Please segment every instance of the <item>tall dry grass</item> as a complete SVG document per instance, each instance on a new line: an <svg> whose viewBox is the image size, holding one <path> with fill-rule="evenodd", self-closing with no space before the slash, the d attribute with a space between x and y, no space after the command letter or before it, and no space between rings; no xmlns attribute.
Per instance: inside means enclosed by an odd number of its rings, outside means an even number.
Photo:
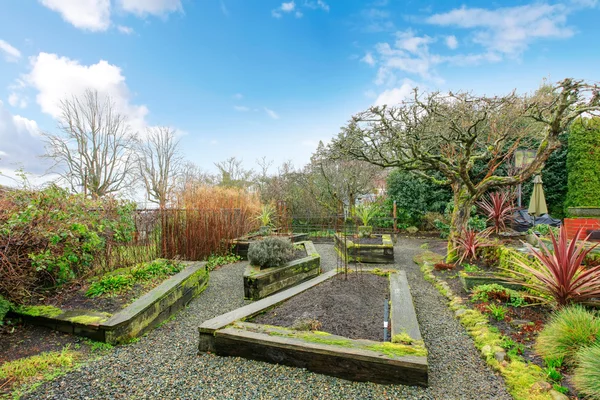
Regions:
<svg viewBox="0 0 600 400"><path fill-rule="evenodd" d="M177 194L176 208L158 211L161 215L161 255L166 258L173 258L177 257L189 260L201 260L212 254L222 254L228 252L231 247L232 240L258 228L256 216L260 211L261 204L258 196L241 189L204 186L192 186Z"/></svg>

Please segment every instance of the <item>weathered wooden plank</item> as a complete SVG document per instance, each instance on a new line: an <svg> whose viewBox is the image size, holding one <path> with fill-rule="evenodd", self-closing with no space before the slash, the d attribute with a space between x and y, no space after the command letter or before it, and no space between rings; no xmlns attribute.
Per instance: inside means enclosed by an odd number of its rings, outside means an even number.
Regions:
<svg viewBox="0 0 600 400"><path fill-rule="evenodd" d="M405 332L414 340L422 340L418 322L408 282L405 271L400 271L390 274L390 285L391 319L391 330L392 338L397 334Z"/></svg>
<svg viewBox="0 0 600 400"><path fill-rule="evenodd" d="M304 282L296 286L240 308L213 318L202 323L199 328L200 333L212 333L216 330L224 327L238 320L252 316L262 311L305 291L310 288L321 283L337 274L337 270L332 270L310 280Z"/></svg>
<svg viewBox="0 0 600 400"><path fill-rule="evenodd" d="M217 354L222 355L242 357L263 361L308 369L315 372L355 381L367 381L385 384L401 384L427 386L428 380L428 369L426 357L405 356L401 357L389 357L374 351L317 343L309 343L299 339L253 332L241 329L231 328L226 328L216 331L215 336L215 349Z"/></svg>

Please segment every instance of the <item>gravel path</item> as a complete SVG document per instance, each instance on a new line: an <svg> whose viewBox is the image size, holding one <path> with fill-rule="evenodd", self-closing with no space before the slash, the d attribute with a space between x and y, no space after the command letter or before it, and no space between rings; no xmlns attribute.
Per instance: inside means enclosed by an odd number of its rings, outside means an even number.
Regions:
<svg viewBox="0 0 600 400"><path fill-rule="evenodd" d="M351 382L298 369L237 358L226 358L207 354L197 355L197 328L203 321L246 304L243 298L242 275L246 263L240 263L212 272L209 288L174 319L133 344L115 348L110 354L67 375L45 384L27 398L36 399L313 399L510 399L501 380L482 361L471 340L446 306L444 300L434 287L424 280L421 273L412 260L423 241L412 239L400 239L395 250L397 262L396 267L406 270L424 338L429 351L430 375L430 388L422 388L397 385L393 386ZM335 268L337 260L331 244L318 244L317 251L321 254L323 267L327 270Z"/></svg>

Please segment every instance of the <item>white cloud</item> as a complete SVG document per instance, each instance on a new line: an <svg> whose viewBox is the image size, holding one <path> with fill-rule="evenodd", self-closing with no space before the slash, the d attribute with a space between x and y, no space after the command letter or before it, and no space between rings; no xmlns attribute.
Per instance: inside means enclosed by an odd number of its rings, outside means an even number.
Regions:
<svg viewBox="0 0 600 400"><path fill-rule="evenodd" d="M375 64L375 60L371 52L367 52L363 58L362 57L361 61L366 63L371 66L374 66Z"/></svg>
<svg viewBox="0 0 600 400"><path fill-rule="evenodd" d="M4 53L4 56L7 62L16 62L21 56L21 52L16 48L11 45L7 42L1 39L0 40L0 52Z"/></svg>
<svg viewBox="0 0 600 400"><path fill-rule="evenodd" d="M328 12L330 8L329 5L322 0L310 1L305 1L299 5L293 0L289 2L284 2L279 6L271 11L271 15L275 18L282 18L284 14L292 14L297 18L301 18L305 15L301 10L301 8L305 10L315 10L319 9Z"/></svg>
<svg viewBox="0 0 600 400"><path fill-rule="evenodd" d="M237 93L232 96L232 97L237 100L241 100L243 97L244 96L240 93Z"/></svg>
<svg viewBox="0 0 600 400"><path fill-rule="evenodd" d="M408 79L405 79L401 86L394 88L386 90L378 95L378 96L374 103L375 106L390 105L388 106L396 105L404 101L409 98L412 93L412 89L417 85L412 81Z"/></svg>
<svg viewBox="0 0 600 400"><path fill-rule="evenodd" d="M40 137L38 126L36 122L18 115L13 115L6 109L0 100L0 166L4 171L9 170L13 170L22 167L29 172L38 173L43 173L47 167L38 157L44 153L44 148L43 143Z"/></svg>
<svg viewBox="0 0 600 400"><path fill-rule="evenodd" d="M39 0L41 4L50 9L59 13L63 19L78 28L93 31L102 31L107 29L110 25L110 0Z"/></svg>
<svg viewBox="0 0 600 400"><path fill-rule="evenodd" d="M117 28L119 32L124 34L129 35L134 33L134 29L130 27L121 25L118 25Z"/></svg>
<svg viewBox="0 0 600 400"><path fill-rule="evenodd" d="M447 47L454 50L455 49L458 47L458 42L457 38L453 35L449 35L451 36L446 36L445 41Z"/></svg>
<svg viewBox="0 0 600 400"><path fill-rule="evenodd" d="M234 110L235 110L239 112L246 112L250 111L250 108L245 106L234 106Z"/></svg>
<svg viewBox="0 0 600 400"><path fill-rule="evenodd" d="M296 6L294 1L290 1L292 2L285 3L285 2L281 4L281 8L280 6L281 11L286 12L291 12L295 9L295 5Z"/></svg>
<svg viewBox="0 0 600 400"><path fill-rule="evenodd" d="M180 0L119 0L120 7L127 12L143 17L148 15L163 16L173 12L181 11L183 10L182 5Z"/></svg>
<svg viewBox="0 0 600 400"><path fill-rule="evenodd" d="M451 26L473 30L472 40L492 52L497 52L511 56L519 56L535 39L552 38L566 38L571 36L575 33L566 23L568 14L573 11L573 7L586 6L582 4L575 5L535 3L527 5L493 9L473 8L464 7L455 9L448 12L433 15L426 19L428 23L440 26Z"/></svg>
<svg viewBox="0 0 600 400"><path fill-rule="evenodd" d="M148 112L147 106L141 105L135 105L131 103L131 95L120 68L103 60L91 65L83 65L79 61L47 53L41 53L37 56L31 58L31 70L23 79L38 91L36 99L43 112L48 114L55 118L60 115L59 101L74 95L80 95L87 89L97 90L101 94L110 96L118 111L128 116L131 127L135 130L141 132L146 125L145 118Z"/></svg>
<svg viewBox="0 0 600 400"><path fill-rule="evenodd" d="M270 117L273 119L279 119L279 115L274 111L270 109L266 108L264 108L265 111L268 115Z"/></svg>
<svg viewBox="0 0 600 400"><path fill-rule="evenodd" d="M325 11L325 12L329 12L330 8L328 4L321 0L316 0L318 1L308 1L304 3L305 7L312 9L321 9Z"/></svg>
<svg viewBox="0 0 600 400"><path fill-rule="evenodd" d="M8 100L9 104L14 107L25 108L27 107L27 100L18 93L14 92L13 92L9 95Z"/></svg>

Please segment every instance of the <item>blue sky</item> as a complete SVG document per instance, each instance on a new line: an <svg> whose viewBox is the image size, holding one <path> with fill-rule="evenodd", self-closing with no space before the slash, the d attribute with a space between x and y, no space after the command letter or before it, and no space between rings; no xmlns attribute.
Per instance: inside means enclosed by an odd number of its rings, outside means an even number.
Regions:
<svg viewBox="0 0 600 400"><path fill-rule="evenodd" d="M351 115L373 104L394 104L404 99L414 85L431 90L467 90L483 94L502 94L512 90L533 91L545 77L555 81L567 77L598 80L600 7L595 0L567 0L556 2L410 1L388 0L296 0L287 2L264 0L21 0L2 3L0 10L0 172L10 175L19 165L32 173L42 174L48 166L37 157L44 151L38 131L54 131L58 100L89 87L110 94L136 130L155 125L167 125L179 130L185 157L207 170L214 170L213 163L234 156L243 159L247 167L254 167L255 160L265 155L277 165L291 159L298 168L307 163L319 140L332 138Z"/></svg>

